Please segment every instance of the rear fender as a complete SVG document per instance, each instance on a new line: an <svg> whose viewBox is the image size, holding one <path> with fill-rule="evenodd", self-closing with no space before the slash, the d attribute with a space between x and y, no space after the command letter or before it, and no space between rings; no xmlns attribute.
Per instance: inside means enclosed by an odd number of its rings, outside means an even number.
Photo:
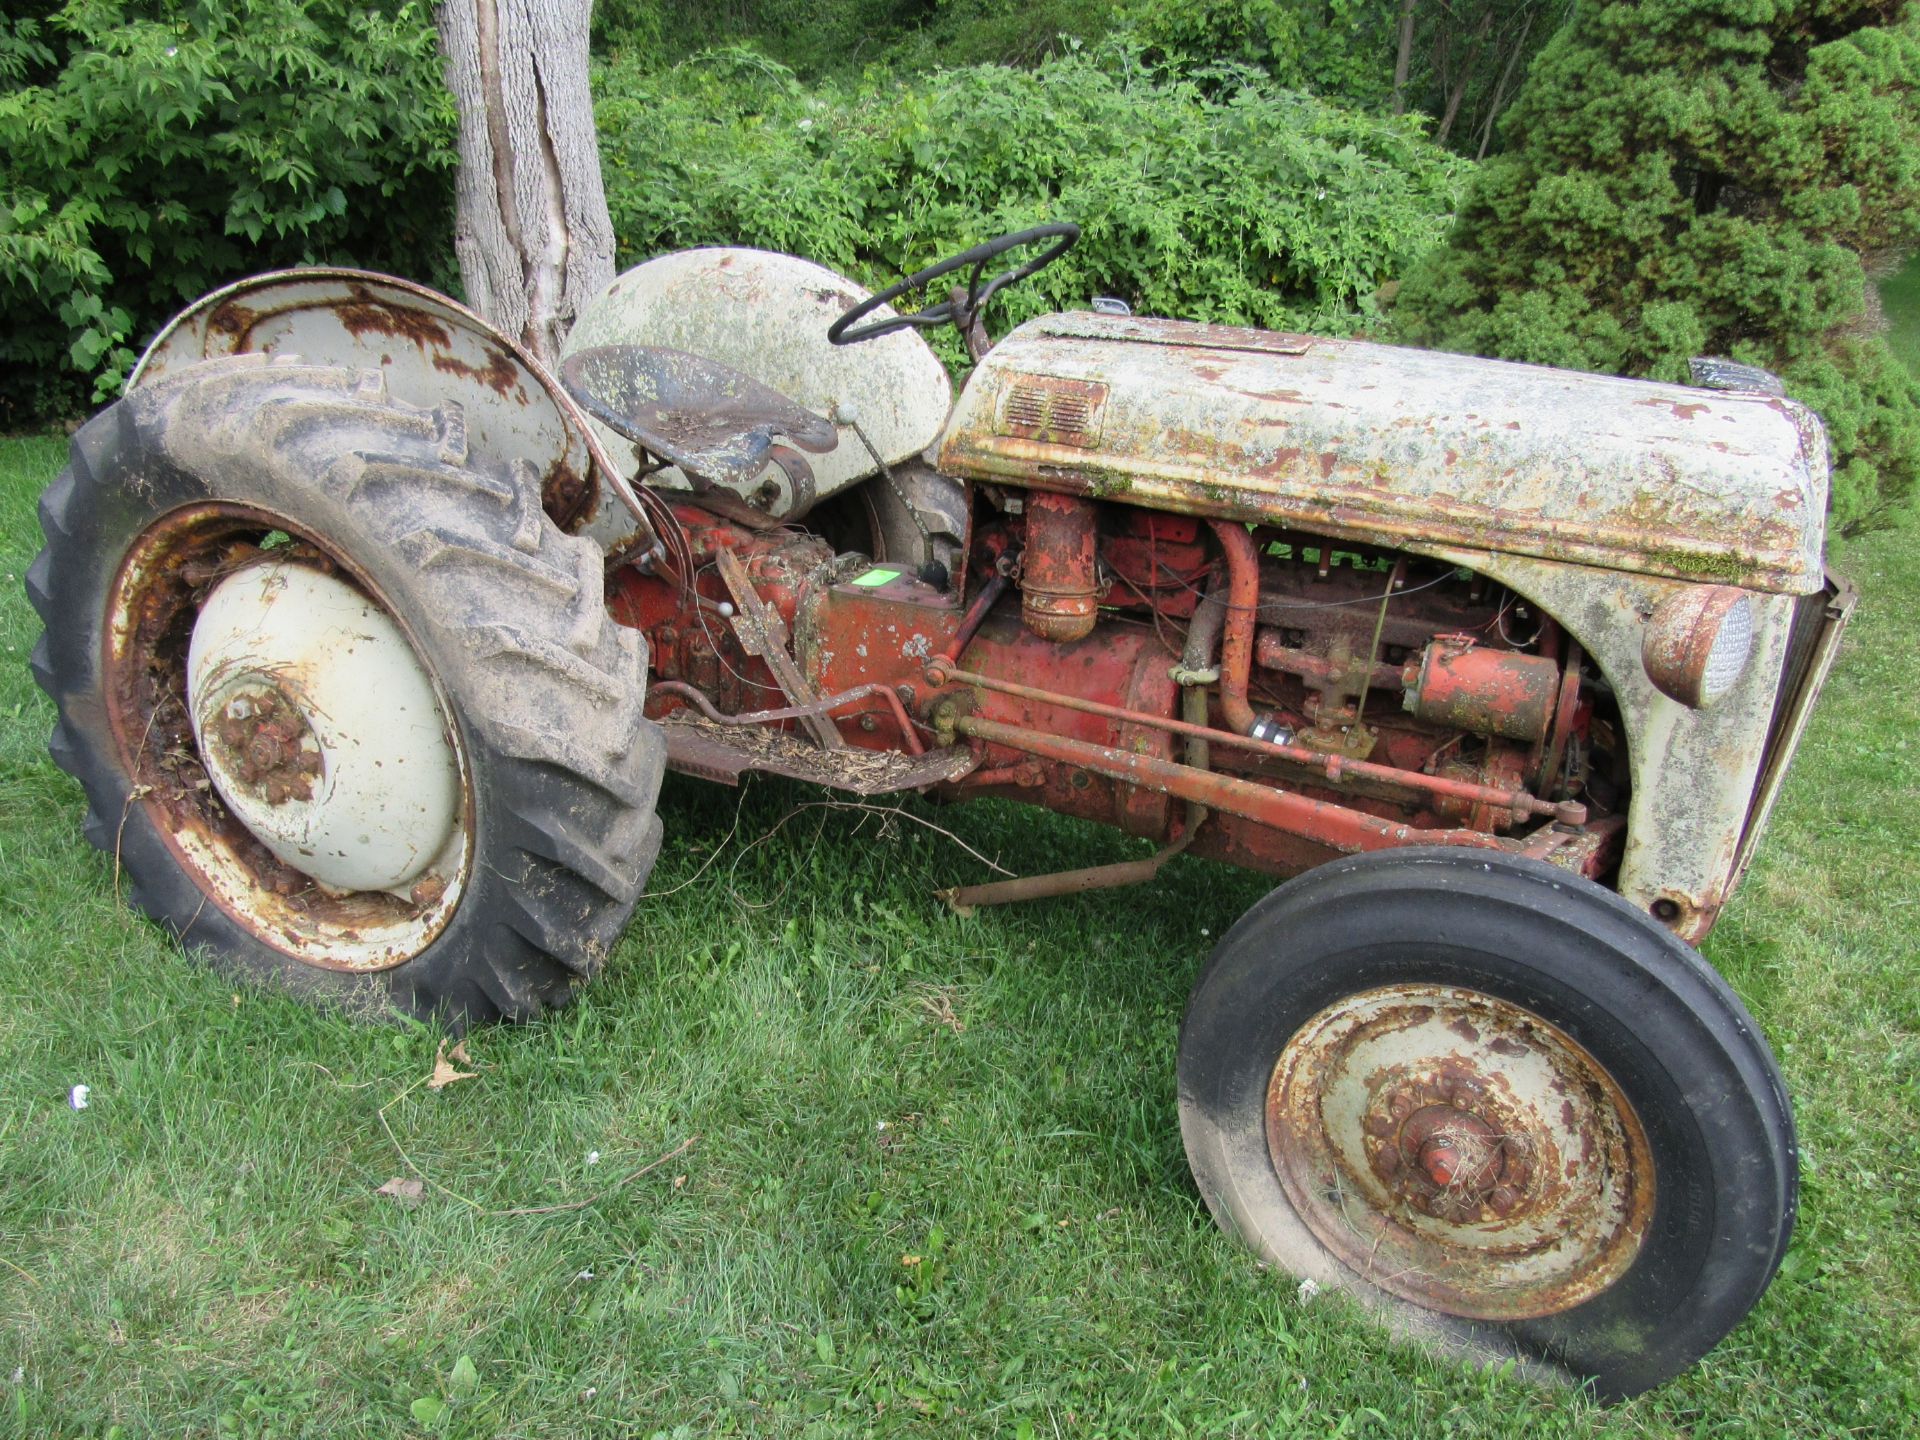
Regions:
<svg viewBox="0 0 1920 1440"><path fill-rule="evenodd" d="M382 372L390 395L425 409L456 402L463 412L469 445L495 462L526 463L540 479L545 509L564 529L576 530L594 517L602 501L584 415L529 352L461 304L427 287L395 277L352 269L299 269L255 275L201 297L167 324L150 345L130 378L129 389L175 374L200 361L247 353L293 356L312 363Z"/></svg>

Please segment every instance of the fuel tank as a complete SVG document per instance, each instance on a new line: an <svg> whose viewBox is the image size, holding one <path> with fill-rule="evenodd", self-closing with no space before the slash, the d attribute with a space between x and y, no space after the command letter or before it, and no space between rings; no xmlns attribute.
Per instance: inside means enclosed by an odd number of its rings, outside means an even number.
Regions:
<svg viewBox="0 0 1920 1440"><path fill-rule="evenodd" d="M939 468L953 476L1119 500L1176 512L1293 527L1390 546L1435 545L1575 562L1631 572L1801 595L1821 588L1828 463L1824 428L1809 409L1773 395L1707 390L1361 342L1142 318L1073 313L1036 318L1000 341L969 379L940 442Z"/></svg>

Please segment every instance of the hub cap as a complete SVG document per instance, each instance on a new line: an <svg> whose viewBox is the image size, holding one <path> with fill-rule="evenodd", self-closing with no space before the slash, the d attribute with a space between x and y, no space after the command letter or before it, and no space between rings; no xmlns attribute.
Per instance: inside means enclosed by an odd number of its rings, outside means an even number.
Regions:
<svg viewBox="0 0 1920 1440"><path fill-rule="evenodd" d="M1652 1211L1654 1187L1650 1149L1633 1108L1600 1064L1565 1033L1525 1009L1479 992L1445 986L1399 985L1358 993L1322 1010L1294 1035L1273 1071L1266 1104L1270 1158L1288 1197L1316 1237L1372 1285L1429 1308L1478 1319L1519 1319L1558 1313L1598 1294L1621 1276L1637 1254Z"/></svg>
<svg viewBox="0 0 1920 1440"><path fill-rule="evenodd" d="M374 890L403 893L446 851L456 835L460 813L459 771L432 685L399 627L373 603L339 579L304 564L281 562L252 565L218 582L200 608L188 654L188 712L210 780L231 811L276 858L337 893Z"/></svg>

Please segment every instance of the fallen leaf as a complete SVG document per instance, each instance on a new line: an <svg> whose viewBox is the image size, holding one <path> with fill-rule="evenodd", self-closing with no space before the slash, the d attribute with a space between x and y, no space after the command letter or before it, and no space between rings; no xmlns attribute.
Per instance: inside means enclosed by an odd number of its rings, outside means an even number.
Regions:
<svg viewBox="0 0 1920 1440"><path fill-rule="evenodd" d="M409 1209L418 1205L424 1200L424 1184L419 1178L403 1177L394 1177L376 1189L376 1194L382 1195Z"/></svg>
<svg viewBox="0 0 1920 1440"><path fill-rule="evenodd" d="M455 1063L472 1064L463 1040L448 1050L444 1040L437 1051L433 1071L427 1082L428 1089L439 1090L459 1081L476 1077L478 1072L458 1069Z"/></svg>

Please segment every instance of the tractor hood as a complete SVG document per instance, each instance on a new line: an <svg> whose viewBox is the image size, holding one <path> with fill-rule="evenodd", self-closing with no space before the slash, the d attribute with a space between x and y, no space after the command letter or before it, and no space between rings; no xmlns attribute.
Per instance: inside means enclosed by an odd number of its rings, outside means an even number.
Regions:
<svg viewBox="0 0 1920 1440"><path fill-rule="evenodd" d="M1162 320L1075 313L1044 317L1022 326L997 345L969 379L940 444L940 469L965 478L1118 499L1183 513L1294 527L1387 545L1429 544L1531 555L1655 575L1799 594L1820 589L1828 467L1824 429L1807 408L1773 396L1697 389L1367 343Z"/></svg>

